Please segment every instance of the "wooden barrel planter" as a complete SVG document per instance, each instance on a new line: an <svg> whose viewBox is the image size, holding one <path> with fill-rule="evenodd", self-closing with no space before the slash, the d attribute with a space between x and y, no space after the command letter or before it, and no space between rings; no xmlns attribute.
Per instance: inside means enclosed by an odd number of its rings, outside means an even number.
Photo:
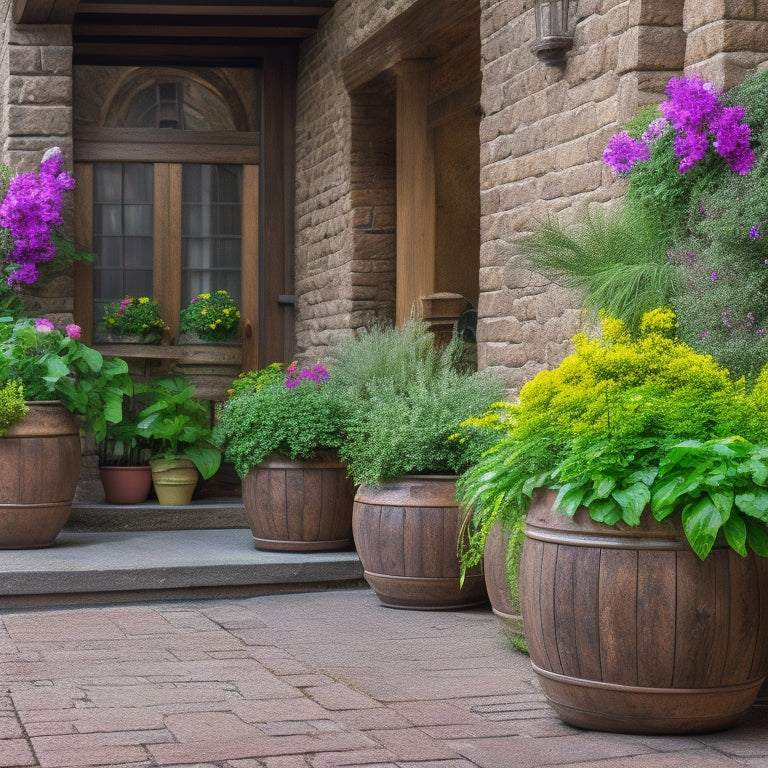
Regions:
<svg viewBox="0 0 768 768"><path fill-rule="evenodd" d="M571 519L552 510L553 492L536 492L528 515L520 581L522 614L532 664L550 704L565 722L588 729L645 734L681 734L718 730L732 725L753 703L768 672L768 560L751 554L743 559L723 544L715 547L703 563L690 549L677 519L658 522L648 513L638 527L600 525L590 519L584 507Z"/></svg>
<svg viewBox="0 0 768 768"><path fill-rule="evenodd" d="M354 485L347 476L345 467L333 451L319 451L312 461L299 461L275 454L268 457L244 478L242 486L243 501L256 548L265 550L301 552L345 550L352 546L352 508L354 497Z"/></svg>
<svg viewBox="0 0 768 768"><path fill-rule="evenodd" d="M507 637L514 640L524 640L523 625L516 585L514 592L509 578L508 559L510 552L511 531L497 520L489 528L483 553L483 567L486 588L493 613L499 621L502 630ZM514 547L519 548L523 542L515 540Z"/></svg>
<svg viewBox="0 0 768 768"><path fill-rule="evenodd" d="M51 546L68 519L79 478L81 463L81 447L78 421L59 401L27 402L29 411L23 420L6 432L0 440L0 549L36 548Z"/></svg>
<svg viewBox="0 0 768 768"><path fill-rule="evenodd" d="M353 531L356 548L364 569L364 576L383 604L388 607L427 610L443 610L463 608L486 603L488 599L481 564L467 571L463 587L459 587L459 572L457 545L461 514L455 498L455 477L437 476L407 476L383 483L380 487L361 485L356 494L353 517Z"/></svg>

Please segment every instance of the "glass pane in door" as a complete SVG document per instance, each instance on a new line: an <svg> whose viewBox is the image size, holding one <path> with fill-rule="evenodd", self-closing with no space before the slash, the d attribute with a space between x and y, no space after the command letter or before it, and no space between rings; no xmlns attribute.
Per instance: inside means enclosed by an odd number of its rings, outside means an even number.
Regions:
<svg viewBox="0 0 768 768"><path fill-rule="evenodd" d="M93 215L93 248L95 256L93 268L94 322L96 340L103 340L102 320L105 305L128 295L137 296L152 295L153 244L153 166L149 163L129 163L111 162L94 164Z"/></svg>
<svg viewBox="0 0 768 768"><path fill-rule="evenodd" d="M241 243L242 169L238 165L184 164L182 172L182 258L181 297L182 307L199 294L225 290L241 305Z"/></svg>

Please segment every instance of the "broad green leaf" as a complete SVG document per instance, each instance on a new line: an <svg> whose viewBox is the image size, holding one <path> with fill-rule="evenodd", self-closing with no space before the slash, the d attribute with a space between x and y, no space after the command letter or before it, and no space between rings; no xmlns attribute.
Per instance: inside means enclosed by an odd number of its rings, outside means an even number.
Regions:
<svg viewBox="0 0 768 768"><path fill-rule="evenodd" d="M592 520L609 525L615 525L621 518L621 509L618 503L612 497L605 499L598 499L589 505L588 510Z"/></svg>
<svg viewBox="0 0 768 768"><path fill-rule="evenodd" d="M761 488L755 488L751 493L738 494L735 498L735 504L741 511L750 516L768 522L768 490Z"/></svg>
<svg viewBox="0 0 768 768"><path fill-rule="evenodd" d="M588 490L583 484L567 483L561 488L555 501L554 506L558 511L571 517L574 516L578 508L582 503Z"/></svg>
<svg viewBox="0 0 768 768"><path fill-rule="evenodd" d="M595 484L594 491L594 498L598 498L603 499L608 497L616 486L616 479L609 477L603 477Z"/></svg>
<svg viewBox="0 0 768 768"><path fill-rule="evenodd" d="M762 557L768 557L768 529L765 524L747 517L744 521L747 533L746 539L749 546L756 554Z"/></svg>
<svg viewBox="0 0 768 768"><path fill-rule="evenodd" d="M709 496L705 494L698 499L686 505L681 512L683 528L687 538L692 548L699 558L703 560L707 557L722 526L722 520L718 511Z"/></svg>
<svg viewBox="0 0 768 768"><path fill-rule="evenodd" d="M743 518L737 514L732 514L725 522L723 526L723 531L727 542L730 547L740 555L744 557L747 553L746 547L747 533L747 529Z"/></svg>
<svg viewBox="0 0 768 768"><path fill-rule="evenodd" d="M643 483L637 483L632 486L625 489L615 490L612 495L622 509L622 518L629 526L635 526L639 524L641 516L650 499L650 491Z"/></svg>

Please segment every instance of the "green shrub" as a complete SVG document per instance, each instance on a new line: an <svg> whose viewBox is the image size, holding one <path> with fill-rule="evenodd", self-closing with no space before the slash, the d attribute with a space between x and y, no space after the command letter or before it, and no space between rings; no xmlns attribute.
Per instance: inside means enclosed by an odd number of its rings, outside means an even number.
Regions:
<svg viewBox="0 0 768 768"><path fill-rule="evenodd" d="M28 411L24 398L23 385L18 380L12 380L6 382L0 389L0 435L4 434L6 431L18 423L25 417Z"/></svg>
<svg viewBox="0 0 768 768"><path fill-rule="evenodd" d="M214 442L225 450L225 459L232 463L239 476L244 477L270 454L277 453L292 459L310 460L318 449L337 449L342 441L343 412L340 403L329 390L326 384L328 373L323 367L317 366L294 373L292 365L284 372L282 364L275 363L265 368L241 376L234 384L230 398L217 409L217 420L213 434Z"/></svg>
<svg viewBox="0 0 768 768"><path fill-rule="evenodd" d="M459 437L459 425L469 417L479 415L501 397L502 385L494 377L456 368L462 352L461 343L455 340L444 350L436 349L432 335L425 324L407 323L400 329L376 327L336 349L331 367L332 379L329 387L344 409L346 439L340 449L340 457L348 463L350 474L356 483L379 485L384 480L407 474L458 474L489 444L480 433Z"/></svg>

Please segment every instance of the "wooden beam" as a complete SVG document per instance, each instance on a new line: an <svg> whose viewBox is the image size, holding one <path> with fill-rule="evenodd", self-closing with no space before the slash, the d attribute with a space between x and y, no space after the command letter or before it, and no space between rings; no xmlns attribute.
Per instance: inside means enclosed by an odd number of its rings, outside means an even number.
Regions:
<svg viewBox="0 0 768 768"><path fill-rule="evenodd" d="M409 319L414 301L418 298L435 292L435 177L433 132L427 125L429 97L430 65L423 60L408 60L397 65L396 142L396 322L398 326Z"/></svg>
<svg viewBox="0 0 768 768"><path fill-rule="evenodd" d="M66 24L72 22L78 5L78 0L13 0L13 21L18 24L31 24L35 23L52 24Z"/></svg>
<svg viewBox="0 0 768 768"><path fill-rule="evenodd" d="M439 31L452 27L477 11L477 0L419 0L347 54L341 60L342 73L347 91L353 91L402 60L407 59L432 57L437 53L434 42Z"/></svg>
<svg viewBox="0 0 768 768"><path fill-rule="evenodd" d="M329 0L312 3L279 3L275 2L263 3L245 2L237 4L231 2L219 4L214 2L188 3L155 2L151 3L107 2L81 0L77 9L78 15L101 14L151 14L174 15L205 15L222 16L235 15L258 16L295 16L320 17L332 7L333 2ZM22 0L27 3L33 0Z"/></svg>

